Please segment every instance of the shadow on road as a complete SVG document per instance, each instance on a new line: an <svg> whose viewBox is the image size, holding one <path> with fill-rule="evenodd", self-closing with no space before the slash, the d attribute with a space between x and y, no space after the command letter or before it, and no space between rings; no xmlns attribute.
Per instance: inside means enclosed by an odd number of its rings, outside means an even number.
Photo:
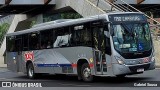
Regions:
<svg viewBox="0 0 160 90"><path fill-rule="evenodd" d="M150 77L127 77L123 78L113 77L95 77L93 82L91 83L95 83L98 84L96 83L102 84L100 83L111 84L119 84L132 83L142 81L147 81L147 80L152 78ZM77 78L77 76L73 76L59 75L40 75L42 76L38 76L36 79L32 80L27 78L27 76L25 76L15 77L18 79L22 79L34 81L49 81L53 82L51 81L55 82L55 80L58 82L67 82L78 83L82 82L80 83L86 83L82 81L79 81Z"/></svg>

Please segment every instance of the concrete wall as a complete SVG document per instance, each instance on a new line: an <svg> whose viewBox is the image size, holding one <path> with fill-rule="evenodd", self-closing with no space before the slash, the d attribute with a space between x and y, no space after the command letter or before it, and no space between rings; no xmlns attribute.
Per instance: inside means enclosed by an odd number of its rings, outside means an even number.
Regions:
<svg viewBox="0 0 160 90"><path fill-rule="evenodd" d="M0 0L0 4L5 4L5 0Z"/></svg>
<svg viewBox="0 0 160 90"><path fill-rule="evenodd" d="M11 33L14 32L19 22L27 19L27 16L25 15L15 15L12 21L9 29L7 33ZM5 37L0 49L0 64L3 64L4 63L4 59L3 55L6 49L6 37Z"/></svg>
<svg viewBox="0 0 160 90"><path fill-rule="evenodd" d="M11 24L11 23L13 19L14 15L10 15L0 18L0 24L6 23Z"/></svg>
<svg viewBox="0 0 160 90"><path fill-rule="evenodd" d="M59 9L69 6L74 9L74 10L80 14L84 17L90 16L93 15L104 14L105 13L102 9L95 7L97 6L92 3L91 4L89 0L56 0L56 9Z"/></svg>
<svg viewBox="0 0 160 90"><path fill-rule="evenodd" d="M52 0L52 2L51 0L49 4L55 4L55 0Z"/></svg>
<svg viewBox="0 0 160 90"><path fill-rule="evenodd" d="M100 9L107 11L105 12L110 12L111 10L114 11L119 11L118 8L115 7L115 8L112 6L107 2L109 0L88 0L91 2L97 6L97 7L102 8Z"/></svg>

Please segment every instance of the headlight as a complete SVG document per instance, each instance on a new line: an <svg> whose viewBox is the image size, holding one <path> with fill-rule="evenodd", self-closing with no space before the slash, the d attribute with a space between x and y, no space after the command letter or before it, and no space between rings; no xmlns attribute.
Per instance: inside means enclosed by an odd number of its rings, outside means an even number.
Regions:
<svg viewBox="0 0 160 90"><path fill-rule="evenodd" d="M153 62L155 61L155 57L153 56L151 59L152 63Z"/></svg>
<svg viewBox="0 0 160 90"><path fill-rule="evenodd" d="M124 62L120 57L116 56L115 57L115 58L119 64L122 64L120 65L124 64Z"/></svg>

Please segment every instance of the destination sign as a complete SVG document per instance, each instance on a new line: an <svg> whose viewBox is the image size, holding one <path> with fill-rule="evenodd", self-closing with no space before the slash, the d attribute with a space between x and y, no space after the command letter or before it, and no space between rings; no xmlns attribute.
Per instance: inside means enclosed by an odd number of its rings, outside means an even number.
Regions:
<svg viewBox="0 0 160 90"><path fill-rule="evenodd" d="M110 15L109 18L110 21L142 21L146 20L142 14L137 14L139 15L135 14L119 14L115 15Z"/></svg>

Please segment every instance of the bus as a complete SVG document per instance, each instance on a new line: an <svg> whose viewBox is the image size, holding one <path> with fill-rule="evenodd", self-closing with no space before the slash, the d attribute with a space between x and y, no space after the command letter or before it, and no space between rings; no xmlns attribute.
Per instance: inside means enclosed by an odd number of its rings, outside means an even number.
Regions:
<svg viewBox="0 0 160 90"><path fill-rule="evenodd" d="M27 74L28 78L33 79L37 76L41 74L55 74L76 75L79 79L87 82L91 82L95 76L110 76L125 77L126 75L141 74L145 71L155 69L155 60L154 49L150 31L149 25L146 18L144 14L136 12L120 12L116 13L110 13L82 18L78 19L66 20L62 20L59 22L54 21L53 23L45 23L29 29L10 33L6 35L6 52L7 66L9 70L16 72L22 72Z"/></svg>

